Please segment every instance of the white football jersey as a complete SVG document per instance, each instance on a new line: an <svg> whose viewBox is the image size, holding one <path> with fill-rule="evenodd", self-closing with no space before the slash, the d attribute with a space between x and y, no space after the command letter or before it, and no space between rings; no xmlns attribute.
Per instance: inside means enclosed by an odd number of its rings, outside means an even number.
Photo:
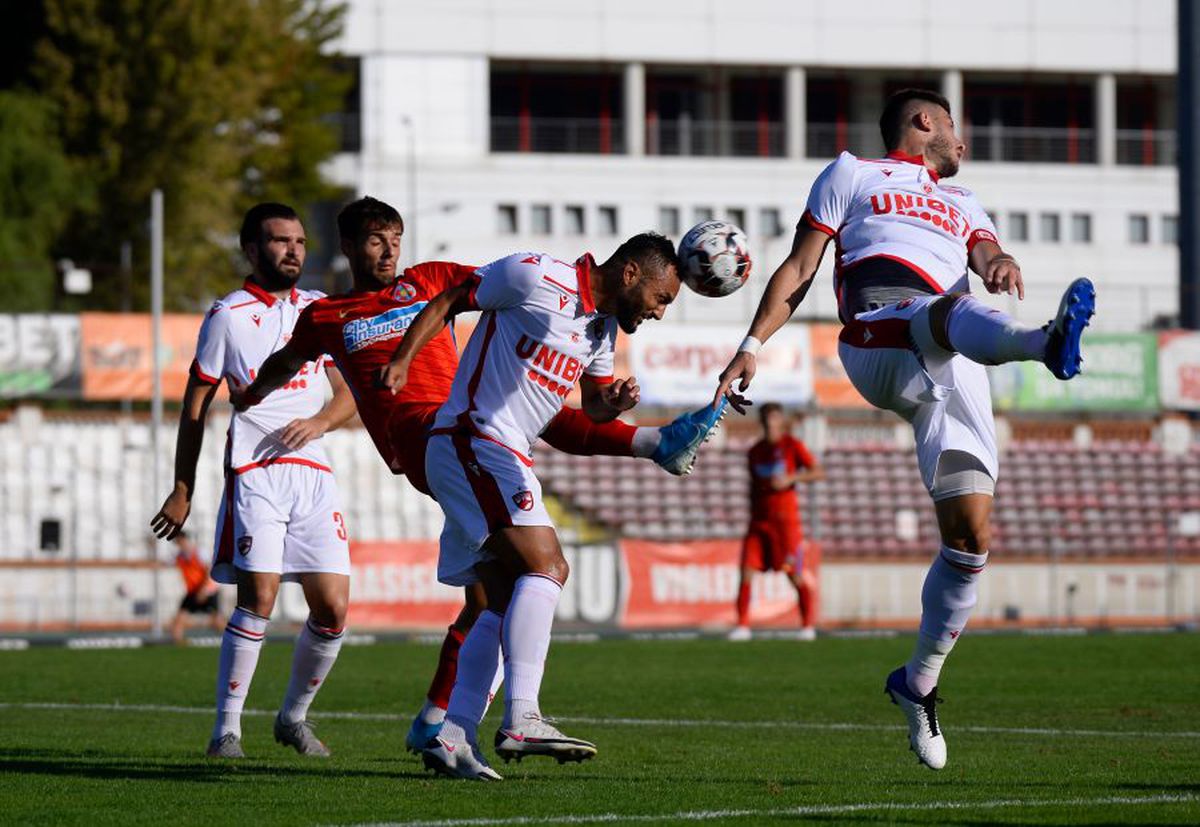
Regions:
<svg viewBox="0 0 1200 827"><path fill-rule="evenodd" d="M916 274L936 293L967 289L968 252L981 240L998 243L995 226L973 194L965 188L941 183L936 173L926 167L921 157L893 153L882 159L860 159L845 151L819 175L812 188L801 222L836 239L835 287L840 303L844 286L853 280L855 266L875 257L897 261Z"/></svg>
<svg viewBox="0 0 1200 827"><path fill-rule="evenodd" d="M563 405L573 386L585 375L597 383L612 382L617 318L597 312L591 293L590 275L595 262L586 254L573 265L540 253L518 253L480 267L476 274L478 281L472 292L473 305L484 311L461 358L448 400L437 413L434 430L463 427L502 444L528 460L530 446Z"/></svg>
<svg viewBox="0 0 1200 827"><path fill-rule="evenodd" d="M248 279L243 287L215 302L203 322L191 373L200 381L215 385L225 378L233 386L243 387L253 381L260 367L270 355L284 346L289 340L301 310L325 295L319 291L293 290L289 298L278 299ZM227 469L240 473L269 464L286 463L308 465L326 471L331 470L320 439L314 440L298 451L290 451L274 436L294 419L312 417L323 407L330 386L323 370L326 357L304 365L292 380L246 412L232 414L226 458Z"/></svg>

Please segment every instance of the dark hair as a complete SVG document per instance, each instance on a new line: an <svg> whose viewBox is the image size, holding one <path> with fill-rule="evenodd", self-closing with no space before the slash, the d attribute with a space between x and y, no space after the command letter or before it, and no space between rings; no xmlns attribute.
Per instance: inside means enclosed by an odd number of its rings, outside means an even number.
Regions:
<svg viewBox="0 0 1200 827"><path fill-rule="evenodd" d="M245 214L240 231L240 243L243 247L249 244L258 243L261 237L262 224L267 220L274 219L286 219L299 220L299 216L294 209L287 205L275 202L263 202L251 207Z"/></svg>
<svg viewBox="0 0 1200 827"><path fill-rule="evenodd" d="M347 241L356 241L370 231L398 224L402 234L404 230L404 222L399 212L393 207L385 202L370 196L365 196L343 207L338 215L337 220L340 239Z"/></svg>
<svg viewBox="0 0 1200 827"><path fill-rule="evenodd" d="M888 98L879 122L880 130L885 148L890 151L898 145L905 122L905 112L909 104L915 101L927 102L938 105L948 113L952 115L949 102L942 94L928 89L906 88L896 92Z"/></svg>
<svg viewBox="0 0 1200 827"><path fill-rule="evenodd" d="M679 260L674 246L668 238L655 232L646 232L634 236L622 243L610 257L609 262L622 266L631 261L635 261L644 269L665 269L672 266L679 270Z"/></svg>
<svg viewBox="0 0 1200 827"><path fill-rule="evenodd" d="M781 404L774 402L769 402L762 405L759 409L760 422L765 427L768 416L773 412L778 412L783 415L784 410Z"/></svg>

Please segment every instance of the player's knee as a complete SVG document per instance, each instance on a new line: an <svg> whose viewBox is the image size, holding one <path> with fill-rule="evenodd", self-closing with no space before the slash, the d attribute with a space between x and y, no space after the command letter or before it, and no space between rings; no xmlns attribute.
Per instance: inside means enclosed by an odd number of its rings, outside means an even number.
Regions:
<svg viewBox="0 0 1200 827"><path fill-rule="evenodd" d="M556 555L552 556L547 562L543 573L554 579L561 585L565 585L569 575L569 565L560 550Z"/></svg>
<svg viewBox="0 0 1200 827"><path fill-rule="evenodd" d="M348 596L336 595L328 596L321 601L309 606L310 615L315 623L326 628L339 629L344 627L348 611Z"/></svg>
<svg viewBox="0 0 1200 827"><path fill-rule="evenodd" d="M967 294L962 292L946 294L930 304L928 311L928 318L930 333L937 344L946 350L951 351L955 350L950 341L948 330L949 316L955 304Z"/></svg>

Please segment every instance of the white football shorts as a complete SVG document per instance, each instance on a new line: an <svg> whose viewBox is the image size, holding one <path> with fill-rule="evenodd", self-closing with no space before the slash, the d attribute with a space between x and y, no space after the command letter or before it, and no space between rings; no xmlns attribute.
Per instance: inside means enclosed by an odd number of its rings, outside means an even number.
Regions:
<svg viewBox="0 0 1200 827"><path fill-rule="evenodd" d="M331 472L299 463L276 463L237 474L227 473L225 491L218 517L212 577L220 583L236 583L235 569L281 574L283 580L298 580L301 573L351 574L348 535L336 482Z"/></svg>
<svg viewBox="0 0 1200 827"><path fill-rule="evenodd" d="M959 354L947 351L934 342L928 328L928 308L940 295L907 299L860 315L843 329L839 343L839 356L853 385L875 407L896 412L914 427L917 457L924 484L936 500L964 493L989 493L998 475L998 456L989 382L985 367ZM991 478L975 489L939 489L939 463L946 452L960 452L978 461L979 472ZM961 479L962 461L957 457L942 472Z"/></svg>
<svg viewBox="0 0 1200 827"><path fill-rule="evenodd" d="M554 526L543 503L541 486L527 460L501 444L479 437L456 433L431 435L426 452L426 472L430 488L446 517L440 541L438 580L449 585L464 586L478 581L473 566L490 558L483 546L490 535L498 529L511 526Z"/></svg>

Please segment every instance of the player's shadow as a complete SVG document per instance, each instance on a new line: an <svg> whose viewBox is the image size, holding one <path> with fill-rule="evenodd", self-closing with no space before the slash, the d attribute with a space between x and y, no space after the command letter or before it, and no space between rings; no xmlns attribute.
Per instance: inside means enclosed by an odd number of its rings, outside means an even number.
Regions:
<svg viewBox="0 0 1200 827"><path fill-rule="evenodd" d="M405 778L428 779L428 774L408 770L347 768L324 761L295 765L253 760L244 760L219 762L210 759L122 758L98 751L76 751L45 749L13 749L0 754L0 773L114 780L187 781L201 783L218 783L227 781L232 777L260 777L325 780L338 776L349 778L401 779Z"/></svg>

